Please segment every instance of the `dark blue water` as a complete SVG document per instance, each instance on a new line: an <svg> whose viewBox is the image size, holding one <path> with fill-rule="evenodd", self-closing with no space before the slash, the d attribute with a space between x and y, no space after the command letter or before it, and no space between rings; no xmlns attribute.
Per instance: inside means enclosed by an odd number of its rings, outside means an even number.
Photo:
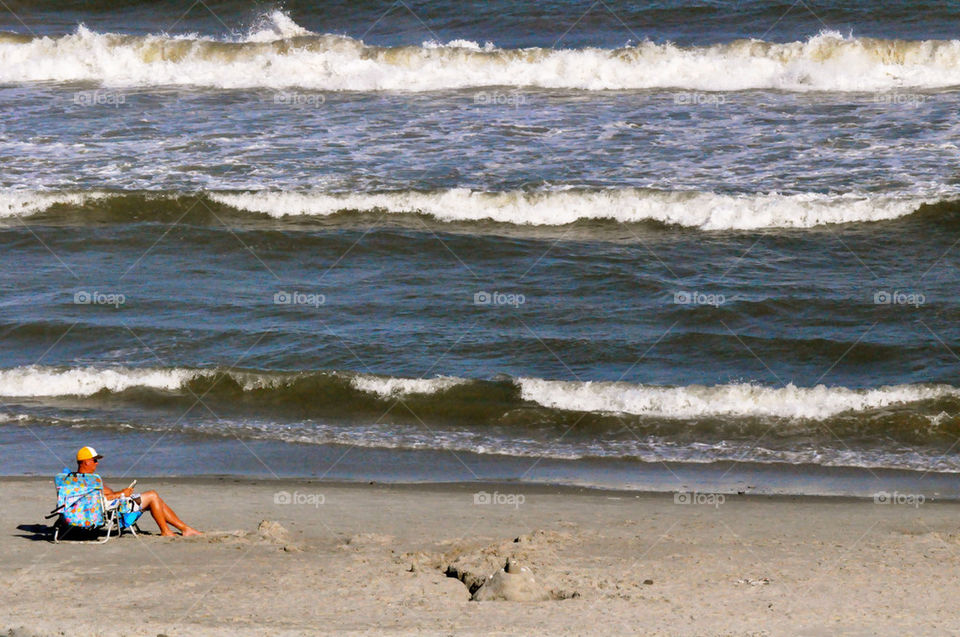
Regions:
<svg viewBox="0 0 960 637"><path fill-rule="evenodd" d="M77 2L9 2L12 12L0 17L0 29L47 34L71 32L79 22L94 30L134 34L167 33L218 35L241 33L260 22L264 14L281 9L298 24L313 32L343 34L377 45L390 46L421 43L424 39L491 41L502 47L593 47L614 48L636 40L671 41L684 45L711 44L745 38L784 42L802 39L827 28L864 37L914 40L955 38L960 8L955 3L902 0L880 3L862 1L834 2L765 2L758 0L674 1L646 3L573 1L525 2L326 2L321 5L308 2L212 2L191 6L176 2Z"/></svg>

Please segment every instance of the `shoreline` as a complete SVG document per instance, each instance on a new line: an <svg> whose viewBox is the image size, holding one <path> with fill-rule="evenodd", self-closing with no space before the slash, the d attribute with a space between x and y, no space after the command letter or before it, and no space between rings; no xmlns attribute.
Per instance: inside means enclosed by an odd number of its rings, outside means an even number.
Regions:
<svg viewBox="0 0 960 637"><path fill-rule="evenodd" d="M496 482L444 484L373 484L302 480L263 480L231 477L141 478L137 488L157 490L186 522L206 532L203 538L160 538L151 519L140 522L144 534L111 539L105 546L81 542L48 543L41 522L54 500L52 478L1 477L0 496L6 504L0 554L12 575L1 585L6 603L0 611L0 628L20 637L65 634L100 635L275 635L352 633L365 634L584 634L601 625L605 634L695 635L856 634L940 633L960 629L951 601L960 591L960 503L945 501L882 505L852 497L733 495L718 502L677 502L672 494ZM543 601L471 601L471 588L500 570L509 558L530 571ZM64 606L51 615L49 586L55 580ZM100 599L108 599L122 623L103 618ZM482 491L501 497L478 503L475 495ZM106 483L116 488L123 481L107 476Z"/></svg>
<svg viewBox="0 0 960 637"><path fill-rule="evenodd" d="M741 492L750 494L871 497L880 491L922 494L929 499L960 501L960 474L899 469L722 461L706 463L648 462L631 459L589 459L567 460L432 450L407 450L335 445L311 445L272 441L198 438L176 434L109 434L98 432L96 447L107 456L106 477L114 470L120 481L142 476L166 477L225 477L260 480L278 479L327 481L337 483L436 484L489 482L529 485L551 485L635 492L675 492L681 490L731 494ZM29 429L2 427L8 459L2 470L9 476L51 477L66 467L74 468L69 455L91 440L90 431L56 428L43 429L45 446L41 446Z"/></svg>
<svg viewBox="0 0 960 637"><path fill-rule="evenodd" d="M223 486L227 484L240 487L259 487L274 486L280 488L306 486L339 490L389 489L404 492L430 492L440 494L458 494L482 491L515 492L523 490L527 494L560 496L575 495L615 498L657 499L672 498L679 493L708 493L695 490L645 490L589 485L512 481L452 481L394 482L370 480L336 480L290 477L268 478L253 476L222 474L223 475L178 476L162 475L137 477L137 491L142 485L153 483L194 488ZM842 494L809 494L749 492L718 492L710 492L729 500L742 499L777 502L873 502L873 497ZM30 485L38 483L53 485L53 476L17 476L0 474L0 485L19 483ZM100 473L107 486L121 486L132 478ZM960 499L924 497L924 502L934 502L960 506Z"/></svg>

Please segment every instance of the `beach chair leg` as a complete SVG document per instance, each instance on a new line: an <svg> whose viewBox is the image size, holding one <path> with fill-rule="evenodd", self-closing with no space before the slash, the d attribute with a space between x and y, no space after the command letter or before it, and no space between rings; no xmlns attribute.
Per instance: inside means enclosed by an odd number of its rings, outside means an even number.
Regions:
<svg viewBox="0 0 960 637"><path fill-rule="evenodd" d="M68 535L70 528L64 525L62 519L58 518L54 524L53 527L52 539L54 543L58 543Z"/></svg>
<svg viewBox="0 0 960 637"><path fill-rule="evenodd" d="M113 527L112 520L107 522L106 528L107 532L105 538L98 540L98 543L105 543L109 541L111 532Z"/></svg>

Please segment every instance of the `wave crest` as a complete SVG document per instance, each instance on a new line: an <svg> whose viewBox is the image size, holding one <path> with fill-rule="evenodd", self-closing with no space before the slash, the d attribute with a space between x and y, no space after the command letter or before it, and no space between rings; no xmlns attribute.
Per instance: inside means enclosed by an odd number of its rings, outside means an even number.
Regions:
<svg viewBox="0 0 960 637"><path fill-rule="evenodd" d="M906 385L859 390L842 387L798 387L792 384L779 388L743 383L713 386L666 387L633 385L627 383L575 382L523 378L518 380L523 398L551 408L577 411L619 413L666 418L689 419L720 416L789 418L821 421L844 412L855 412L942 398L960 396L960 390L946 385Z"/></svg>
<svg viewBox="0 0 960 637"><path fill-rule="evenodd" d="M315 34L297 24L285 12L278 10L273 10L260 15L254 22L242 41L247 42L269 42L297 37L302 37Z"/></svg>
<svg viewBox="0 0 960 637"><path fill-rule="evenodd" d="M274 394L309 400L311 391L319 401L323 392L346 386L375 400L409 397L455 399L454 390L465 389L464 395L519 409L524 403L555 410L645 416L666 419L687 420L712 417L777 418L820 421L845 412L860 412L960 396L960 388L942 384L885 386L869 389L824 386L800 387L790 384L778 388L746 383L706 386L694 385L673 387L597 381L564 381L533 378L478 380L443 376L432 378L407 378L334 371L288 372L175 368L62 368L30 366L0 370L0 397L89 397L102 392L118 394L134 389L150 389L165 392L192 391L202 381L213 391L212 381L219 379L224 395L240 393ZM514 392L503 392L503 385L513 386Z"/></svg>
<svg viewBox="0 0 960 637"><path fill-rule="evenodd" d="M344 36L314 34L299 26L283 12L275 11L260 18L238 42L195 37L141 36L96 33L81 26L69 36L27 38L17 34L0 34L0 82L88 81L110 86L184 85L226 89L293 88L328 91L425 91L499 86L523 88L621 90L669 88L714 91L765 89L798 91L879 91L940 88L960 85L960 40L912 41L846 37L834 32L824 32L805 41L784 43L744 40L710 46L685 47L649 42L618 49L504 49L459 39L442 45L432 41L419 46L378 47Z"/></svg>
<svg viewBox="0 0 960 637"><path fill-rule="evenodd" d="M612 221L625 224L651 222L707 230L747 230L769 228L809 228L829 224L885 221L909 215L937 200L909 196L887 197L858 195L782 194L731 195L690 191L664 191L629 188L486 192L457 188L430 192L410 191L341 194L318 192L213 192L200 194L143 192L126 194L101 192L75 193L0 191L0 218L45 213L54 214L57 206L92 207L83 214L112 216L122 222L130 218L128 209L135 209L141 219L144 209L155 209L161 218L165 206L179 207L183 199L199 196L214 204L230 207L239 212L267 215L274 218L325 217L344 212L375 212L395 214L425 214L441 222L489 222L527 226L560 226L583 221ZM947 201L940 213L948 213L952 205Z"/></svg>
<svg viewBox="0 0 960 637"><path fill-rule="evenodd" d="M774 193L755 195L724 195L704 192L662 191L627 188L598 190L516 191L495 193L456 189L430 193L413 192L338 195L318 193L250 193L210 194L213 200L240 209L277 217L303 215L323 216L346 210L368 211L378 210L396 213L412 212L426 214L445 222L482 221L522 225L555 226L590 220L610 220L622 223L654 222L710 230L777 228L807 228L827 224L877 221L897 218L914 212L926 200L910 198L871 198L854 195L833 196L816 194L782 195Z"/></svg>

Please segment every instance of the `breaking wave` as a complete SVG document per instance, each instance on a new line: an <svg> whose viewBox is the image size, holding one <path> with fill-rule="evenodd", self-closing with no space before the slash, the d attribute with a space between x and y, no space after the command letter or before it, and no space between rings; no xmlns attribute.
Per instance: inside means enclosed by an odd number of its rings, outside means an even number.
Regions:
<svg viewBox="0 0 960 637"><path fill-rule="evenodd" d="M534 405L564 411L638 415L669 419L694 419L702 417L767 417L821 421L840 414L960 397L960 388L942 384L913 384L860 389L819 385L815 387L771 387L750 383L737 383L711 386L654 386L622 382L549 380L537 378L506 378L483 380L449 377L421 378L392 377L341 371L276 372L247 370L170 368L67 368L29 366L0 370L0 396L12 398L35 397L86 397L122 393L139 388L167 392L201 392L225 396L246 393L310 402L310 392L325 400L324 394L346 392L374 401L417 396L449 400L458 394L513 407Z"/></svg>
<svg viewBox="0 0 960 637"><path fill-rule="evenodd" d="M950 415L960 411L960 388L944 384L909 384L869 388L768 386L748 382L705 386L662 386L617 382L580 382L530 378L405 378L340 371L277 372L233 369L52 367L30 366L0 370L0 392L5 407L0 421L9 426L97 427L125 431L176 431L193 435L242 437L285 442L426 450L462 450L474 453L574 459L590 457L697 462L725 460L959 471L960 466L943 452L960 437L960 420ZM204 408L186 418L201 400Z"/></svg>
<svg viewBox="0 0 960 637"><path fill-rule="evenodd" d="M179 218L183 214L201 215L212 207L280 219L327 217L340 213L422 214L444 223L488 222L526 226L557 226L586 221L611 221L625 224L650 222L707 230L748 230L770 228L810 228L827 224L874 222L895 219L937 206L946 213L955 208L953 201L907 196L830 195L811 193L789 195L777 194L734 195L689 191L665 191L629 188L488 192L457 188L434 191L405 191L370 193L276 192L271 191L188 193L164 192L105 192L71 193L12 191L0 192L0 217L43 214L53 218L69 218L122 222L133 220ZM193 206L199 196L205 206Z"/></svg>
<svg viewBox="0 0 960 637"><path fill-rule="evenodd" d="M497 87L596 90L677 89L716 91L763 89L794 91L882 91L935 89L960 85L960 40L907 41L848 37L828 30L801 42L776 43L757 40L741 40L708 46L685 47L647 42L623 48L550 49L546 48L502 49L491 44L457 40L446 43L426 42L418 46L379 47L345 36L313 33L299 26L283 12L275 11L262 16L244 36L228 40L159 34L144 36L94 32L81 25L70 35L34 37L9 33L0 34L0 82L93 82L112 87L186 86L228 89L300 89L324 91L421 91Z"/></svg>

